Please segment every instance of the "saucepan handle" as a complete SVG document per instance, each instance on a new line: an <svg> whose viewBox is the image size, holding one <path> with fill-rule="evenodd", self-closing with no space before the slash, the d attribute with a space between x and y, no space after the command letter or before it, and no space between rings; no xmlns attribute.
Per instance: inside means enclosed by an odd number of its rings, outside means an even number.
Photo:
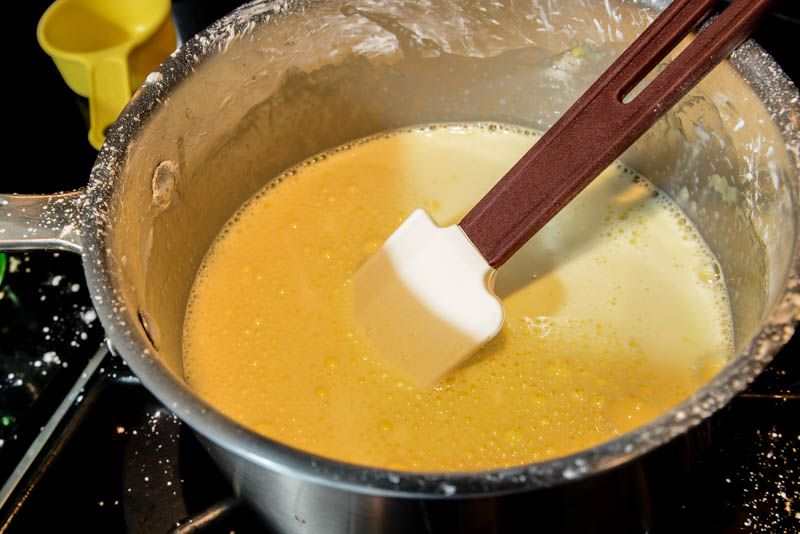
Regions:
<svg viewBox="0 0 800 534"><path fill-rule="evenodd" d="M48 195L8 195L0 194L0 250L19 250L52 249L81 253L80 220L81 205L86 197L83 190Z"/></svg>

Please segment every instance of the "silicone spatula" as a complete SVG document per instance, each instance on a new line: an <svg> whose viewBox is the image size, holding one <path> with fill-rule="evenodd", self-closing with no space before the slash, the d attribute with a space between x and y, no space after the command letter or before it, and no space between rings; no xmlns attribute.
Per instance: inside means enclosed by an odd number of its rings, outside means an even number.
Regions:
<svg viewBox="0 0 800 534"><path fill-rule="evenodd" d="M406 371L421 385L431 384L464 361L498 333L503 323L503 305L493 292L495 271L709 72L743 42L774 0L735 0L699 32L695 39L660 73L633 98L625 98L683 38L705 18L717 2L713 0L675 0L472 209L457 226L438 227L424 210L416 209L353 276L354 302L357 318L377 352L390 363Z"/></svg>

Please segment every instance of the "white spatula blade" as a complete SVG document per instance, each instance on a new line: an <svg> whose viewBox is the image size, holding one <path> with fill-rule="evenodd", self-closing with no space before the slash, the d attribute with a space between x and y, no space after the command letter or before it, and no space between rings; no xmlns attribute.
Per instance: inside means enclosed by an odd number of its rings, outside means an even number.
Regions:
<svg viewBox="0 0 800 534"><path fill-rule="evenodd" d="M419 384L429 385L460 364L497 334L503 323L503 306L492 290L495 269L491 268L459 226L438 227L426 212L420 209L413 212L372 257L355 274L353 281L356 314L361 326L382 358L410 374Z"/></svg>

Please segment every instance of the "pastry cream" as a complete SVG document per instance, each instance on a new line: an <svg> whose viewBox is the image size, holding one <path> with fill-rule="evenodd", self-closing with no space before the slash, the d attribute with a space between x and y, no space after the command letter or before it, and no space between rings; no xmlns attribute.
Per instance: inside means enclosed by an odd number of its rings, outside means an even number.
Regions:
<svg viewBox="0 0 800 534"><path fill-rule="evenodd" d="M212 405L247 426L277 441L336 460L401 470L439 471L474 470L535 462L593 446L644 423L676 405L712 377L732 354L732 322L725 284L719 265L696 229L675 204L647 180L619 164L609 168L498 271L495 289L507 312L501 335L434 387L419 388L373 352L355 321L350 277L416 206L425 208L440 225L455 224L537 139L534 132L495 124L429 126L383 134L332 150L292 169L244 205L215 240L197 276L186 315L184 334L184 373L190 385Z"/></svg>

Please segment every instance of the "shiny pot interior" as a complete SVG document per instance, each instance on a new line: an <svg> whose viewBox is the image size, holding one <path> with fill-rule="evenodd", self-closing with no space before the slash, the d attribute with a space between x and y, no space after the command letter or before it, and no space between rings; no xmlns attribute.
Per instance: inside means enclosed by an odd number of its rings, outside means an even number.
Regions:
<svg viewBox="0 0 800 534"><path fill-rule="evenodd" d="M94 222L84 235L85 263L96 302L112 342L149 388L210 441L266 468L333 485L374 492L433 494L508 492L519 486L546 485L616 465L665 441L707 416L747 384L791 333L798 314L786 290L794 273L798 207L797 112L796 91L758 47L748 44L710 76L627 152L622 160L671 195L698 226L721 263L729 288L735 326L736 358L709 386L668 414L620 439L564 459L488 473L413 476L329 462L256 436L197 399L182 382L181 341L184 312L195 273L219 229L245 200L289 166L328 148L383 130L429 122L498 121L545 130L653 18L661 3L598 1L498 2L353 1L257 3L246 6L193 39L147 80L111 132L93 172L85 208Z"/></svg>

